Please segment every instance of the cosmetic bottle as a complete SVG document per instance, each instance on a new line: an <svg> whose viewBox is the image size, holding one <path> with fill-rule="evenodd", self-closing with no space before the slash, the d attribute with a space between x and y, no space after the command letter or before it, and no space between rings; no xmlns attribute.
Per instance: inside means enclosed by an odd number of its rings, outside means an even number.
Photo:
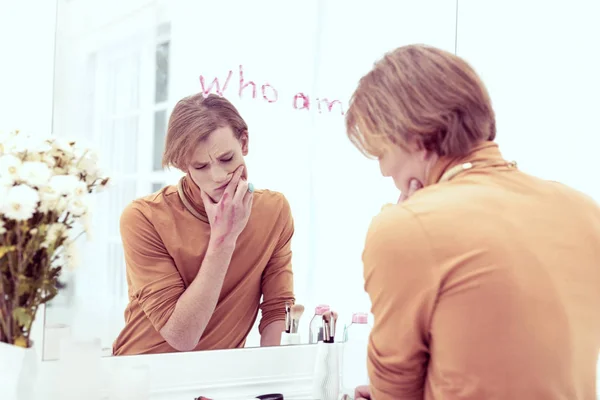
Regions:
<svg viewBox="0 0 600 400"><path fill-rule="evenodd" d="M315 313L309 324L309 344L314 344L323 341L323 334L322 315L326 312L330 310L329 305L318 305L315 309Z"/></svg>
<svg viewBox="0 0 600 400"><path fill-rule="evenodd" d="M342 393L352 395L355 387L369 384L367 368L367 350L369 337L371 328L368 322L368 313L354 313L352 316L352 322L346 330L341 357Z"/></svg>

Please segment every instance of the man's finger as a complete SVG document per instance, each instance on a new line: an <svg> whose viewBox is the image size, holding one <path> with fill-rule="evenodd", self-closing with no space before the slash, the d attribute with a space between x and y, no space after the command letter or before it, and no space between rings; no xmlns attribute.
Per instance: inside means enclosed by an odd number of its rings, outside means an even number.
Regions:
<svg viewBox="0 0 600 400"><path fill-rule="evenodd" d="M251 209L254 196L253 197L253 192L248 191L243 199L244 205L247 209Z"/></svg>
<svg viewBox="0 0 600 400"><path fill-rule="evenodd" d="M423 186L419 181L415 179L411 179L409 183L409 187L407 191L406 192L402 192L399 198L397 203L399 204L403 202L413 195L416 191L420 190Z"/></svg>
<svg viewBox="0 0 600 400"><path fill-rule="evenodd" d="M255 190L250 190L250 184L248 184L248 189L245 194L243 200L244 204L247 204L253 197L253 191Z"/></svg>
<svg viewBox="0 0 600 400"><path fill-rule="evenodd" d="M416 179L412 179L409 184L409 190L408 197L412 196L415 192L422 188L422 184L417 180Z"/></svg>
<svg viewBox="0 0 600 400"><path fill-rule="evenodd" d="M359 386L355 388L354 396L356 400L362 399L366 400L370 398L370 393L369 386L363 385L365 386Z"/></svg>
<svg viewBox="0 0 600 400"><path fill-rule="evenodd" d="M245 167L241 165L234 171L233 175L224 192L223 196L224 198L227 193L227 197L232 198L235 192L239 182L242 174Z"/></svg>
<svg viewBox="0 0 600 400"><path fill-rule="evenodd" d="M214 203L212 199L203 191L201 191L200 194L205 208L208 214L209 213L210 213L212 208L214 208L216 203ZM209 224L210 222L210 217L209 219Z"/></svg>
<svg viewBox="0 0 600 400"><path fill-rule="evenodd" d="M399 204L406 200L409 197L403 192L402 192L398 199L397 204Z"/></svg>
<svg viewBox="0 0 600 400"><path fill-rule="evenodd" d="M242 202L244 197L248 191L248 182L244 179L240 179L235 192L234 197L234 201L237 202Z"/></svg>

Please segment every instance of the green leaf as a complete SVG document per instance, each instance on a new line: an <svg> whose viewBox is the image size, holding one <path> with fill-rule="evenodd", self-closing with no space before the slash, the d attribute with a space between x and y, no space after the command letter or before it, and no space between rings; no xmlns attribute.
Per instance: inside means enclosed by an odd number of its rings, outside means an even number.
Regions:
<svg viewBox="0 0 600 400"><path fill-rule="evenodd" d="M24 348L28 348L28 341L23 335L19 336L14 340L14 345L17 346Z"/></svg>
<svg viewBox="0 0 600 400"><path fill-rule="evenodd" d="M40 304L44 304L53 299L58 293L58 292L55 288L54 290L50 291L47 295L41 298L39 302Z"/></svg>
<svg viewBox="0 0 600 400"><path fill-rule="evenodd" d="M16 248L16 246L12 245L14 246L4 246L0 247L0 259L5 255L15 250Z"/></svg>
<svg viewBox="0 0 600 400"><path fill-rule="evenodd" d="M20 326L27 327L31 324L32 320L32 317L26 308L20 307L18 307L13 310L13 317L17 322Z"/></svg>
<svg viewBox="0 0 600 400"><path fill-rule="evenodd" d="M21 296L25 294L31 293L36 290L35 289L35 283L33 279L29 278L24 275L20 275L18 280L17 281L17 296Z"/></svg>

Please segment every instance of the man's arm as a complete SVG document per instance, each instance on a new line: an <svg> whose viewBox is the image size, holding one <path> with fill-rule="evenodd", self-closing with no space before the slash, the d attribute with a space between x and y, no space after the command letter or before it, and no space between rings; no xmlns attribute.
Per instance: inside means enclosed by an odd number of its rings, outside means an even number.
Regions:
<svg viewBox="0 0 600 400"><path fill-rule="evenodd" d="M142 211L143 205L135 202L127 206L120 219L120 228L128 274L136 297L141 307L155 328L170 346L180 351L192 350L198 343L214 311L235 243L225 242L216 247L214 243L210 243L199 273L186 290L181 277L155 228Z"/></svg>
<svg viewBox="0 0 600 400"><path fill-rule="evenodd" d="M278 320L273 322L268 325L262 330L260 343L261 347L273 346L277 346L281 344L281 336L285 329L285 321Z"/></svg>
<svg viewBox="0 0 600 400"><path fill-rule="evenodd" d="M295 300L293 290L293 275L291 262L292 256L291 243L294 231L294 225L289 204L283 195L279 194L276 199L281 202L279 219L281 228L275 249L263 273L261 285L263 296L261 306L262 317L259 326L261 337L261 346L272 346L279 345L281 340L281 333L285 331L285 302L293 304Z"/></svg>
<svg viewBox="0 0 600 400"><path fill-rule="evenodd" d="M211 239L205 256L202 262L199 272L189 286L179 298L172 314L160 332L161 336L175 349L181 351L190 351L196 347L206 328L215 309L235 246L235 241L228 241L217 244Z"/></svg>
<svg viewBox="0 0 600 400"><path fill-rule="evenodd" d="M365 288L371 299L375 322L369 339L368 364L372 398L379 399L422 400L429 356L429 326L437 294L437 283L435 275L433 256L429 241L416 217L409 211L399 205L384 209L373 221L369 230L363 255L365 284Z"/></svg>

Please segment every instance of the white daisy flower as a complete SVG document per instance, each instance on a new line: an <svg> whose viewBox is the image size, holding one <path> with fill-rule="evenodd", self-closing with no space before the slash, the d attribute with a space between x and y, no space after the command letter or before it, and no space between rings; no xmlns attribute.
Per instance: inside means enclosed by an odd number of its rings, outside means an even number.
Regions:
<svg viewBox="0 0 600 400"><path fill-rule="evenodd" d="M17 157L11 154L6 154L1 156L0 157L0 184L3 183L8 185L12 185L16 181L19 179L19 174L22 164L21 160Z"/></svg>
<svg viewBox="0 0 600 400"><path fill-rule="evenodd" d="M19 174L19 178L30 185L36 187L40 187L47 184L51 176L51 171L48 167L46 163L39 161L27 161L22 164Z"/></svg>
<svg viewBox="0 0 600 400"><path fill-rule="evenodd" d="M36 190L25 184L21 184L11 187L8 191L1 211L7 218L19 221L29 220L35 212L39 201L39 196Z"/></svg>
<svg viewBox="0 0 600 400"><path fill-rule="evenodd" d="M75 190L79 185L79 180L76 176L70 175L54 175L50 180L49 185L58 193L64 195L70 195L74 194Z"/></svg>
<svg viewBox="0 0 600 400"><path fill-rule="evenodd" d="M86 213L88 208L88 205L85 197L74 197L68 202L67 211L76 217L80 217Z"/></svg>

